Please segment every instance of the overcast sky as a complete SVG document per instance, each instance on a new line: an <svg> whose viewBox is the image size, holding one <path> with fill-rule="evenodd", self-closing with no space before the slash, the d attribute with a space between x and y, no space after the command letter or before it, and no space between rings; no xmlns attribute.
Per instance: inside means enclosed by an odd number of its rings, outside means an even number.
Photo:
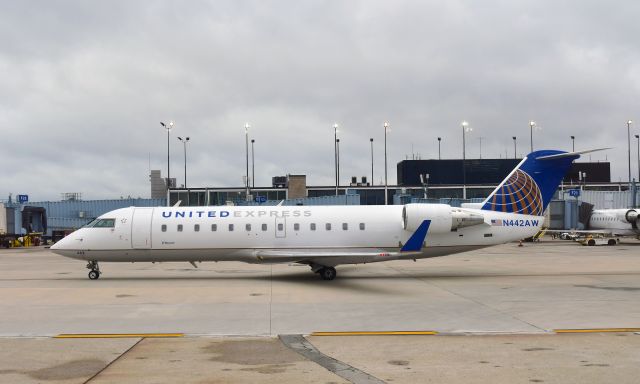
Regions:
<svg viewBox="0 0 640 384"><path fill-rule="evenodd" d="M171 174L183 184L183 148L176 136L188 136L188 186L240 186L245 172L245 122L251 123L250 136L255 139L256 185L267 186L274 175L306 174L308 185L333 185L333 123L340 125L342 179L370 174L369 138L374 137L375 183L383 180L383 122L388 120L389 183L396 182L395 164L413 152L424 158L437 158L437 136L442 137L442 157L461 158L462 150L461 120L467 120L474 131L467 135L467 158L478 158L482 139L482 157L513 157L513 136L517 136L518 154L529 152L529 120L538 122L533 148L571 150L570 135L576 135L576 150L607 146L615 149L592 155L592 160L611 160L612 180L627 179L627 119L640 120L640 2L630 1L437 1L17 1L2 0L0 16L0 165L0 200L22 192L33 200L58 200L62 192L81 192L84 199L150 197L149 166L166 174L167 136L159 121L176 121L171 136ZM636 142L637 126L632 126L632 174L637 176Z"/></svg>

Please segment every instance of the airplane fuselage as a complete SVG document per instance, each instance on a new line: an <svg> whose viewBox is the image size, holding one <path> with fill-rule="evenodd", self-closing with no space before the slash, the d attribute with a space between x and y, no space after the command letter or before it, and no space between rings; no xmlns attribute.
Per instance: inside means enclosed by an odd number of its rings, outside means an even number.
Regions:
<svg viewBox="0 0 640 384"><path fill-rule="evenodd" d="M255 263L278 262L298 262L331 265L374 262L405 258L412 259L439 256L480 248L533 236L543 223L543 217L472 209L461 209L439 204L427 205L409 204L405 206L335 206L165 207L147 208L133 207L116 210L101 216L103 220L114 220L106 225L82 228L68 236L51 249L67 257L86 260L131 262L138 261L221 261L234 260ZM411 223L411 215L432 221L423 245L419 251L402 254L399 250L416 230ZM477 220L466 227L454 217L473 217Z"/></svg>
<svg viewBox="0 0 640 384"><path fill-rule="evenodd" d="M638 214L636 209L602 209L600 210L594 210L589 221L589 230L598 230L609 231L612 235L619 236L640 236L640 231L638 228Z"/></svg>

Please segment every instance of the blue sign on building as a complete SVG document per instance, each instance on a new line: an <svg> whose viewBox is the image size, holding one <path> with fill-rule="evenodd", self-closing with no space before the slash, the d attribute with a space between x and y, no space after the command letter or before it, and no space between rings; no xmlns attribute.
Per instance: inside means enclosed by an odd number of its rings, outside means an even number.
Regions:
<svg viewBox="0 0 640 384"><path fill-rule="evenodd" d="M265 203L267 201L267 197L265 196L256 196L255 199L256 202L261 203Z"/></svg>
<svg viewBox="0 0 640 384"><path fill-rule="evenodd" d="M579 197L581 193L579 192L582 192L578 189L570 189L569 191L569 195L572 197Z"/></svg>
<svg viewBox="0 0 640 384"><path fill-rule="evenodd" d="M22 195L22 194L17 196L18 198L18 202L22 204L25 203L27 203L29 200L28 195Z"/></svg>

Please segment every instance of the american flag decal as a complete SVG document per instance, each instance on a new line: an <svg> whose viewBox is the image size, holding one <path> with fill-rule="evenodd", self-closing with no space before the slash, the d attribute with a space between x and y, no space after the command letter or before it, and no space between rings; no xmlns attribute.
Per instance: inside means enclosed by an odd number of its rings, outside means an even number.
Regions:
<svg viewBox="0 0 640 384"><path fill-rule="evenodd" d="M502 226L502 220L500 220L492 219L491 221L491 225L494 226Z"/></svg>

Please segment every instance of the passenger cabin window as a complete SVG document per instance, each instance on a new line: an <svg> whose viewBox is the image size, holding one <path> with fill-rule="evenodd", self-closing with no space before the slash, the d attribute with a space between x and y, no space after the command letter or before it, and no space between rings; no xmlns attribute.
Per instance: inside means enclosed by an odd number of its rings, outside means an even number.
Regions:
<svg viewBox="0 0 640 384"><path fill-rule="evenodd" d="M264 224L264 222L261 226L262 231L267 231L267 224Z"/></svg>
<svg viewBox="0 0 640 384"><path fill-rule="evenodd" d="M194 230L195 232L199 232L200 230L200 226L199 224L195 224L194 226Z"/></svg>
<svg viewBox="0 0 640 384"><path fill-rule="evenodd" d="M294 231L299 231L300 228L300 224L298 223L294 223Z"/></svg>
<svg viewBox="0 0 640 384"><path fill-rule="evenodd" d="M234 224L229 224L228 226L228 230L230 231L234 231Z"/></svg>
<svg viewBox="0 0 640 384"><path fill-rule="evenodd" d="M348 230L348 224L346 223L342 223L342 229L344 230Z"/></svg>
<svg viewBox="0 0 640 384"><path fill-rule="evenodd" d="M97 228L114 228L115 226L115 219L98 219L93 223L92 227Z"/></svg>
<svg viewBox="0 0 640 384"><path fill-rule="evenodd" d="M282 223L278 223L277 226L278 231L283 231L284 229L284 225Z"/></svg>
<svg viewBox="0 0 640 384"><path fill-rule="evenodd" d="M311 231L315 231L316 229L316 225L315 223L311 223L310 225L310 229Z"/></svg>
<svg viewBox="0 0 640 384"><path fill-rule="evenodd" d="M245 226L246 231L251 231L251 224L247 223Z"/></svg>
<svg viewBox="0 0 640 384"><path fill-rule="evenodd" d="M326 230L329 231L331 230L331 223L326 223L325 226Z"/></svg>
<svg viewBox="0 0 640 384"><path fill-rule="evenodd" d="M177 226L177 230L178 232L182 232L183 230L183 226L182 224L178 224Z"/></svg>
<svg viewBox="0 0 640 384"><path fill-rule="evenodd" d="M365 230L365 223L360 223L359 225L359 229L361 230Z"/></svg>
<svg viewBox="0 0 640 384"><path fill-rule="evenodd" d="M165 224L164 223L161 227L161 231L164 232L168 231L167 230L167 225Z"/></svg>
<svg viewBox="0 0 640 384"><path fill-rule="evenodd" d="M217 231L217 224L212 224L211 227L211 231Z"/></svg>

